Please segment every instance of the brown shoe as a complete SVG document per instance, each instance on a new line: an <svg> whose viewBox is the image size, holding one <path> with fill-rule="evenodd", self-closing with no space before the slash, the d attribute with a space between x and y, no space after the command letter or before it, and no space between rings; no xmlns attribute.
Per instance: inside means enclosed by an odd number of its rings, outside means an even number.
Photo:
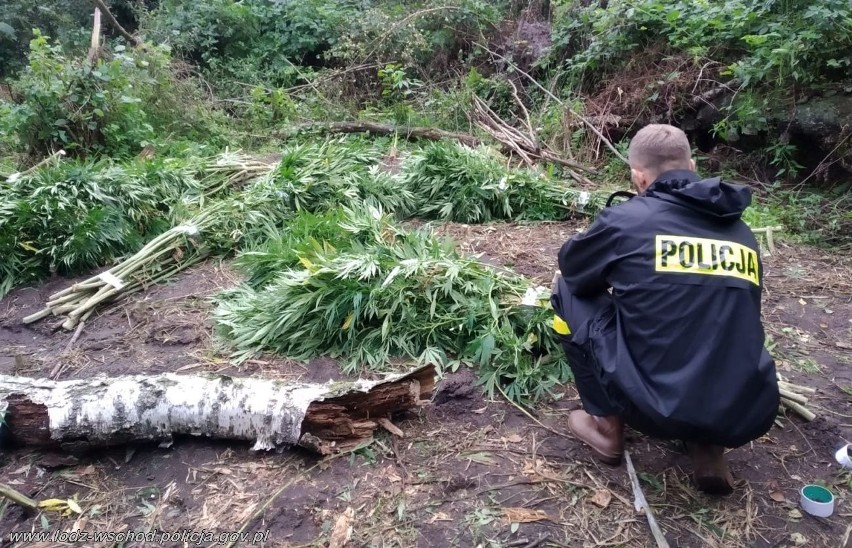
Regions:
<svg viewBox="0 0 852 548"><path fill-rule="evenodd" d="M573 435L588 445L592 450L597 459L606 464L617 466L621 463L624 451L623 432L623 418L616 416L600 417L591 415L582 410L578 410L570 413L568 417L568 426Z"/></svg>
<svg viewBox="0 0 852 548"><path fill-rule="evenodd" d="M716 495L726 495L733 492L734 481L724 455L724 448L720 446L701 444L687 444L687 451L693 463L694 471L694 479L698 489L706 493Z"/></svg>

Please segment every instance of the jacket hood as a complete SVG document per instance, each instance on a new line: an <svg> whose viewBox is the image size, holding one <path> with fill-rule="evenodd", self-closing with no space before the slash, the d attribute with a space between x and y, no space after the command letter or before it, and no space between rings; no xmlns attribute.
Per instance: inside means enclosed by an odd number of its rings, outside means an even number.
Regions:
<svg viewBox="0 0 852 548"><path fill-rule="evenodd" d="M746 208L750 205L752 197L751 191L748 187L722 181L720 178L702 179L694 172L689 170L673 170L662 173L645 191L645 196L654 197L679 204L706 215L715 217L721 220L738 220Z"/></svg>

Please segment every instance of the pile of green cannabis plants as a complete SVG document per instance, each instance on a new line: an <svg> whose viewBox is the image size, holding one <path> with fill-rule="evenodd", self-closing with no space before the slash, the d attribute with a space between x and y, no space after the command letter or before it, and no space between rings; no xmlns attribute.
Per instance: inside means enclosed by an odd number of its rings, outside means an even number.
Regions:
<svg viewBox="0 0 852 548"><path fill-rule="evenodd" d="M566 218L574 209L594 213L602 207L601 198L573 189L549 176L529 169L510 169L505 164L505 159L493 149L486 147L471 148L455 143L439 142L427 146L407 159L402 174L403 184L415 195L417 202L415 215L425 219L436 219L470 223L484 223L496 220L520 219L525 220L552 220Z"/></svg>
<svg viewBox="0 0 852 548"><path fill-rule="evenodd" d="M391 176L381 171L380 164L382 157L382 149L358 138L344 137L319 142L311 142L287 147L283 152L282 158L273 176L282 200L294 211L306 210L316 212L329 210L341 205L361 203L403 216L411 212L415 204L414 195Z"/></svg>
<svg viewBox="0 0 852 548"><path fill-rule="evenodd" d="M170 218L146 245L127 250L136 252L116 262L107 270L50 296L45 308L25 318L25 322L37 321L51 314L69 316L62 326L71 329L102 305L161 281L211 255L226 256L238 249L256 246L300 210L323 209L354 201L398 205L405 192L394 192L390 185L395 182L372 171L369 164L375 161L379 150L351 140L292 146L285 149L281 161L275 164L256 160L238 153L224 153L212 158L198 159L184 170L183 177L194 182L195 192L172 192L169 198L161 197ZM101 254L103 261L112 258Z"/></svg>
<svg viewBox="0 0 852 548"><path fill-rule="evenodd" d="M25 323L37 321L49 315L68 316L61 326L69 330L86 319L101 305L145 288L168 278L205 258L212 250L227 254L233 235L221 235L222 226L234 222L235 216L231 206L235 201L253 214L263 214L257 197L253 203L235 197L244 193L234 191L245 183L269 173L273 166L236 153L227 152L212 158L195 159L190 163L177 164L172 171L157 170L154 163L111 168L126 176L136 172L147 175L140 184L149 183L148 190L160 188L164 182L172 183L153 193L159 198L160 218L168 217L158 234L145 244L128 250L128 255L108 269L51 295L44 309L24 318ZM140 221L148 221L151 217L138 215ZM257 194L246 191L248 197ZM268 197L262 204L269 202Z"/></svg>
<svg viewBox="0 0 852 548"><path fill-rule="evenodd" d="M214 315L219 337L233 348L234 357L241 361L266 350L298 359L328 356L340 359L348 372L362 366L383 371L400 361L430 362L454 370L462 363L476 364L487 390L492 391L500 384L511 398L522 401L541 397L556 383L566 381L570 375L548 323L553 314L544 308L522 306L520 302L532 283L517 275L460 255L450 242L438 240L430 232L404 230L378 209L358 203L357 208L344 208L317 215L300 212L265 246L238 259L251 282L220 294Z"/></svg>
<svg viewBox="0 0 852 548"><path fill-rule="evenodd" d="M149 165L140 162L123 165L114 165L107 161L66 161L55 165L41 168L32 173L0 182L0 256L5 257L0 266L0 297L18 284L36 280L50 273L72 273L111 262L117 257L140 248L147 238L168 228L171 224L169 204L176 202L179 196L192 188L194 182L175 172L176 168L165 164Z"/></svg>
<svg viewBox="0 0 852 548"><path fill-rule="evenodd" d="M109 161L69 160L46 166L24 175L15 174L0 182L0 254L8 259L0 263L0 297L20 283L35 281L50 273L72 274L112 263L143 248L145 242L198 213L211 201L220 200L242 184L270 168L237 153L226 152L209 158L140 159L117 165Z"/></svg>
<svg viewBox="0 0 852 548"><path fill-rule="evenodd" d="M324 212L347 204L365 204L394 211L411 203L411 197L392 178L378 171L375 165L381 157L380 148L362 140L350 138L342 138L320 142L310 142L287 146L282 151L280 160L237 192L199 208L199 220L190 219L185 223L205 229L205 241L216 254L228 254L237 249L253 249L271 238L282 237L287 239L288 245L296 245L297 239L280 230L297 212Z"/></svg>

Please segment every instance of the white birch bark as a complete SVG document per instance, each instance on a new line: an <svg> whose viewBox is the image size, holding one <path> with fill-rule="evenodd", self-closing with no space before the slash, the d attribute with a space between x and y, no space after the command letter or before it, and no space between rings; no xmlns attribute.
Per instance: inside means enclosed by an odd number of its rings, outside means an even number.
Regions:
<svg viewBox="0 0 852 548"><path fill-rule="evenodd" d="M214 376L165 374L153 376L132 376L63 381L0 375L0 415L7 407L11 396L46 407L50 440L60 443L64 440L86 440L94 445L137 440L170 440L172 434L185 434L255 442L252 450L266 450L284 446L299 445L303 435L302 424L310 403L359 392L367 393L379 386L423 374L424 367L410 373L390 376L384 380L318 384L292 383L279 380ZM8 416L7 421L14 436L15 416Z"/></svg>

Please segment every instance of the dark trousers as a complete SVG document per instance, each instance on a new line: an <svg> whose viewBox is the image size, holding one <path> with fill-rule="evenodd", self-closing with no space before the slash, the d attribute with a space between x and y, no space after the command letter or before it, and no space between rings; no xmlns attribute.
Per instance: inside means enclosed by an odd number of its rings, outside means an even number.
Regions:
<svg viewBox="0 0 852 548"><path fill-rule="evenodd" d="M554 308L559 316L567 323L571 333L567 335L560 335L561 343L574 376L574 380L586 413L597 416L625 415L629 405L620 390L606 380L597 361L587 336L588 330L594 328L594 320L598 319L614 306L609 293L603 293L591 298L580 298L569 293L563 284L558 295L553 297ZM575 334L585 341L581 343L575 342Z"/></svg>
<svg viewBox="0 0 852 548"><path fill-rule="evenodd" d="M615 331L610 323L616 311L611 295L607 292L591 297L577 297L569 292L561 278L551 298L551 303L555 313L567 323L571 333L567 335L560 335L561 343L567 357L584 410L593 416L619 416L634 429L649 436L665 439L680 439L680 435L664 425L655 422L640 412L624 393L605 373L595 354L593 340L600 344L615 344ZM613 340L609 340L608 334L612 334Z"/></svg>

